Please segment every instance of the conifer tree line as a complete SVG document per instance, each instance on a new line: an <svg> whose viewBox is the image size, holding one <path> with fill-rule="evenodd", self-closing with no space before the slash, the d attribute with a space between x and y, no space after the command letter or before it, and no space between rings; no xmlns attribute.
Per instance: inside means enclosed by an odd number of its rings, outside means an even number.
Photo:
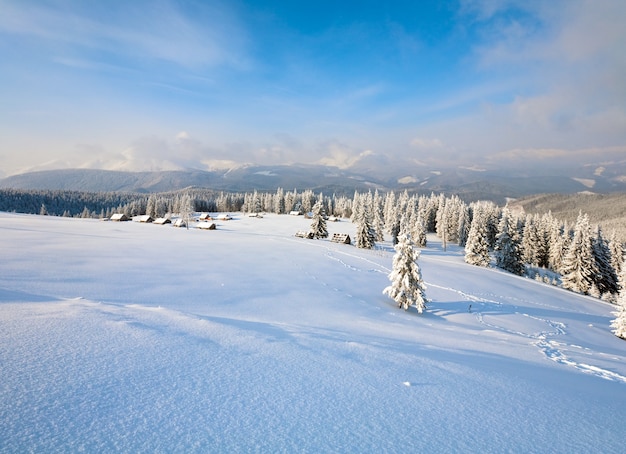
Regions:
<svg viewBox="0 0 626 454"><path fill-rule="evenodd" d="M274 192L230 193L193 188L180 191L148 194L108 192L43 191L0 189L0 210L62 216L104 218L118 212L131 216L147 214L155 218L192 209L196 212L265 212L283 214L294 212L349 218L358 226L354 245L361 248L372 248L388 235L396 245L400 231L408 233L415 247L426 247L427 233L435 233L441 240L444 248L451 243L465 247L465 262L479 266L493 265L515 274L534 276L573 291L615 301L620 288L618 277L623 269L624 246L613 232L607 237L601 228L590 225L587 216L581 213L575 225L570 225L555 218L551 213L530 215L499 207L491 202L464 202L457 196L431 195L370 191L363 193L355 192L353 196L316 194L313 190L289 191L279 188ZM320 237L325 234L322 227Z"/></svg>

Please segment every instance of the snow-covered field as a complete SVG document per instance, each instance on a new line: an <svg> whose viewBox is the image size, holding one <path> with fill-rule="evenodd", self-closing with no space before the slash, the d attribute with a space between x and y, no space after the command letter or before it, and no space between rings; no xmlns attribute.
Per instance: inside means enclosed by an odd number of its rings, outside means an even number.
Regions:
<svg viewBox="0 0 626 454"><path fill-rule="evenodd" d="M623 453L626 440L626 342L610 334L611 307L606 303L498 271L466 265L458 247L444 251L432 236L419 261L431 301L425 314L400 310L381 292L387 284L393 252L388 242L373 252L324 240L295 239L294 232L308 228L311 221L301 217L270 215L257 219L236 215L234 220L218 222L217 230L206 231L128 222L121 223L0 213L0 452L342 452L580 452ZM328 224L330 233L354 233L354 226L346 221Z"/></svg>

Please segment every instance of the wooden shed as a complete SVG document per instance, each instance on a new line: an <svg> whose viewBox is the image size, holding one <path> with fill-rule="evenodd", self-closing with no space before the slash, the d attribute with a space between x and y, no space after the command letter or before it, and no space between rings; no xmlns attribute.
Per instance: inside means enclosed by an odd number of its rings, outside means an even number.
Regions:
<svg viewBox="0 0 626 454"><path fill-rule="evenodd" d="M129 221L129 219L125 214L121 213L114 213L110 218L111 221L119 221L117 222L124 221Z"/></svg>
<svg viewBox="0 0 626 454"><path fill-rule="evenodd" d="M214 222L206 221L201 221L203 222L198 222L196 225L197 228L207 230L214 230L216 229L216 225Z"/></svg>
<svg viewBox="0 0 626 454"><path fill-rule="evenodd" d="M170 224L171 222L172 221L168 218L162 217L154 220L154 224L161 225Z"/></svg>
<svg viewBox="0 0 626 454"><path fill-rule="evenodd" d="M135 216L133 219L133 221L143 223L152 223L154 220L151 216L147 215L141 215L139 216Z"/></svg>
<svg viewBox="0 0 626 454"><path fill-rule="evenodd" d="M182 219L177 219L173 222L173 226L176 227L186 227L186 222Z"/></svg>
<svg viewBox="0 0 626 454"><path fill-rule="evenodd" d="M351 240L348 234L336 233L335 232L331 238L331 242L341 243L346 244L351 244Z"/></svg>

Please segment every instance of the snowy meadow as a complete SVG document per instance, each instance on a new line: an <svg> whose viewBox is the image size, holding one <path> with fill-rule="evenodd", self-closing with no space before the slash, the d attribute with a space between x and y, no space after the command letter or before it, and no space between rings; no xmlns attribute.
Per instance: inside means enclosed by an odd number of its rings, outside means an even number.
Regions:
<svg viewBox="0 0 626 454"><path fill-rule="evenodd" d="M400 310L382 291L388 284L394 250L388 241L370 251L349 245L294 237L296 231L308 229L312 221L299 216L269 214L259 219L236 214L210 231L148 224L0 213L0 452L584 452L623 453L626 432L626 342L611 334L612 304L493 269L467 265L461 248L450 246L445 251L434 235L421 253L419 263L430 300L424 313ZM348 233L354 238L355 228L348 220L328 224L329 233Z"/></svg>

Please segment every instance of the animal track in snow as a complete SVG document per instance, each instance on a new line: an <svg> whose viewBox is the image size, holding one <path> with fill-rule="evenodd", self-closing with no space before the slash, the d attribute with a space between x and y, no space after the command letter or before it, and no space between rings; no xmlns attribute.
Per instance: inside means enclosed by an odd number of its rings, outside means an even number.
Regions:
<svg viewBox="0 0 626 454"><path fill-rule="evenodd" d="M566 355L560 346L566 345L550 339L552 337L563 335L567 333L566 326L564 323L539 317L513 310L510 313L514 315L520 315L547 324L550 329L536 333L527 333L506 328L506 327L487 322L481 310L480 305L484 308L488 305L493 305L501 311L504 309L505 305L498 301L484 298L464 292L460 290L452 288L439 286L427 283L427 285L454 292L462 296L470 301L480 303L477 307L474 313L477 320L483 325L491 329L508 334L518 335L532 340L532 345L536 346L545 357L559 364L575 368L576 370L608 380L626 383L626 377L614 372L595 366L576 361ZM581 350L587 350L585 347L574 345L569 346ZM512 309L516 307L511 305Z"/></svg>

